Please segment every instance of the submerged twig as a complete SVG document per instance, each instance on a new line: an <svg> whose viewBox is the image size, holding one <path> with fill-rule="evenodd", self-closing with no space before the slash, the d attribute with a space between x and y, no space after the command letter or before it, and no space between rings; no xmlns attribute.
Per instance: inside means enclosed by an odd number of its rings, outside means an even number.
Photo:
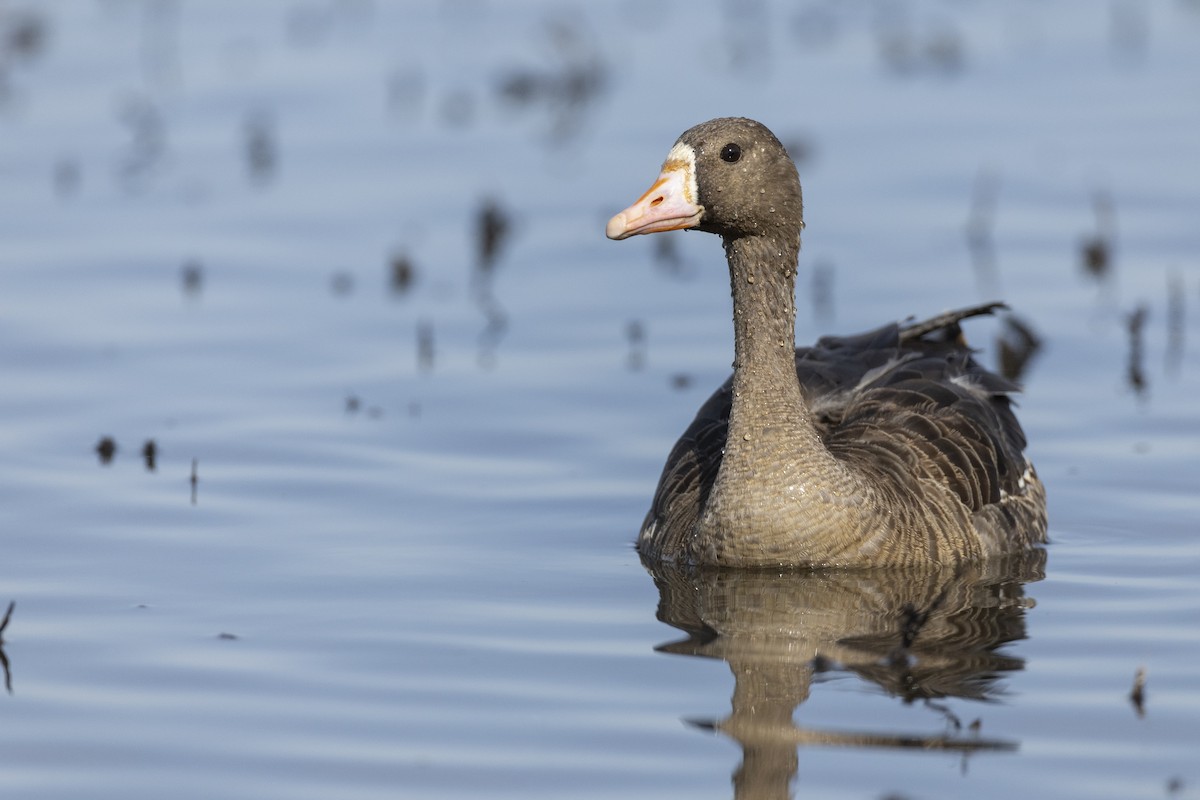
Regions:
<svg viewBox="0 0 1200 800"><path fill-rule="evenodd" d="M507 314L494 293L495 266L510 234L511 226L510 216L496 200L487 197L483 203L477 216L476 228L477 248L477 262L472 275L472 291L476 303L485 319L485 326L479 337L479 363L486 368L494 366L496 349L508 326Z"/></svg>
<svg viewBox="0 0 1200 800"><path fill-rule="evenodd" d="M13 611L15 607L15 601L11 601L2 620L0 620L0 645L2 645L4 640L3 638L3 634L9 623Z"/></svg>
<svg viewBox="0 0 1200 800"><path fill-rule="evenodd" d="M1021 378L1032 359L1042 347L1042 340L1029 324L1011 314L1003 316L1004 329L997 341L998 367L1001 374L1006 378L1015 382L1020 382Z"/></svg>
<svg viewBox="0 0 1200 800"><path fill-rule="evenodd" d="M984 297L1002 296L993 237L995 211L999 189L999 177L994 173L984 169L977 172L972 191L971 204L966 225L966 238L978 288Z"/></svg>
<svg viewBox="0 0 1200 800"><path fill-rule="evenodd" d="M1138 717L1140 718L1145 716L1145 694L1146 672L1145 667L1139 667L1136 671L1132 688L1129 697L1130 701L1133 705Z"/></svg>
<svg viewBox="0 0 1200 800"><path fill-rule="evenodd" d="M1104 191L1096 191L1093 200L1094 209L1097 225L1096 234L1082 238L1080 249L1083 272L1099 283L1104 283L1111 277L1112 267L1112 253L1115 237L1116 225L1114 204L1111 197Z"/></svg>
<svg viewBox="0 0 1200 800"><path fill-rule="evenodd" d="M4 643L3 634L9 623L15 606L15 601L10 601L8 608L2 620L0 620L0 669L3 669L5 688L9 694L13 694L11 670L9 662L6 654L3 648Z"/></svg>
<svg viewBox="0 0 1200 800"><path fill-rule="evenodd" d="M1186 325L1185 314L1185 288L1183 278L1177 273L1173 273L1168 276L1167 295L1167 333L1166 366L1171 373L1177 373L1182 365L1184 352L1184 333Z"/></svg>
<svg viewBox="0 0 1200 800"><path fill-rule="evenodd" d="M1127 382L1138 397L1142 397L1146 391L1148 382L1143 365L1143 330L1149 315L1149 309L1145 304L1141 304L1126 316L1126 321L1129 338L1129 356L1127 368Z"/></svg>

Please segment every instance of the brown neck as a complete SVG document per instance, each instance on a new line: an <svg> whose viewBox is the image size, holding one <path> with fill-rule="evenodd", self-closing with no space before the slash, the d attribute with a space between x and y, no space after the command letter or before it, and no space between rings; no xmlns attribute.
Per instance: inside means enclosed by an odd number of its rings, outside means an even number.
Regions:
<svg viewBox="0 0 1200 800"><path fill-rule="evenodd" d="M848 512L840 498L859 495L859 489L843 464L831 455L818 435L796 374L794 337L795 305L794 292L799 242L794 234L790 241L762 236L726 239L725 244L731 278L735 339L733 391L726 444L718 474L701 519L698 546L723 549L724 563L754 563L769 559L769 553L784 542L807 539L814 562L828 556L835 544L832 537Z"/></svg>
<svg viewBox="0 0 1200 800"><path fill-rule="evenodd" d="M795 317L795 285L799 240L787 244L764 237L743 237L725 240L732 289L735 353L732 406L726 460L761 465L766 458L774 463L795 453L795 447L820 446L796 376L794 335Z"/></svg>
<svg viewBox="0 0 1200 800"><path fill-rule="evenodd" d="M794 364L795 288L798 242L788 247L764 237L741 237L724 241L730 271L735 341L734 384L734 408L751 414L738 413L739 417L775 417L774 412L793 414L804 408Z"/></svg>

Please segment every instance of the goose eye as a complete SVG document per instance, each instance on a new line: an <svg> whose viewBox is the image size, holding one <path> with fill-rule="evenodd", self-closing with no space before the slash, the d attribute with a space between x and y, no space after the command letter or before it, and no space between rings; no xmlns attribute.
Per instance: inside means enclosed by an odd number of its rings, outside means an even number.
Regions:
<svg viewBox="0 0 1200 800"><path fill-rule="evenodd" d="M734 163L739 160L742 152L740 146L735 143L727 143L722 149L720 153L720 158L728 163Z"/></svg>

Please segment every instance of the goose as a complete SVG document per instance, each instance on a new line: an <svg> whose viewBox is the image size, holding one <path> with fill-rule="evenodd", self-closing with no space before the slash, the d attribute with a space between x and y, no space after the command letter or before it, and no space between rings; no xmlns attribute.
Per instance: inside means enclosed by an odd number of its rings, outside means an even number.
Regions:
<svg viewBox="0 0 1200 800"><path fill-rule="evenodd" d="M1011 396L1019 387L977 363L961 334L960 322L1006 307L995 302L948 312L920 322L892 323L859 335L821 338L813 347L795 347L795 289L803 216L801 185L795 165L778 139L762 124L746 118L718 118L693 127L678 137L651 189L606 224L610 240L685 228L721 236L731 281L735 356L732 375L702 406L669 455L636 545L647 562L747 568L896 567L923 564L959 564L1032 548L1046 541L1045 490L1025 452L1026 438L1013 412Z"/></svg>

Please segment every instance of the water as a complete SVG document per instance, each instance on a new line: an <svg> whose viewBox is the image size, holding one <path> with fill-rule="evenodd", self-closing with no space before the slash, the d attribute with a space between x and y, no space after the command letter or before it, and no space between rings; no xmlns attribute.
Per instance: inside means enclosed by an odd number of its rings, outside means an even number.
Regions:
<svg viewBox="0 0 1200 800"><path fill-rule="evenodd" d="M777 797L1189 797L1197 795L1200 518L1197 331L1200 12L1193 2L857 6L779 3L564 6L552 3L176 3L129 2L6 4L0 17L0 457L0 603L17 602L3 639L12 691L1 697L0 786L11 797ZM608 243L602 224L649 185L674 136L696 121L731 112L762 118L800 153L809 219L801 270L800 339L1002 296L1043 343L1023 374L1022 419L1050 494L1052 543L1044 564L986 565L970 575L837 576L647 575L630 546L669 447L730 364L727 286L715 238L673 233L673 263L651 239ZM907 606L931 611L907 660L892 661ZM485 259L477 229L489 201L507 225ZM994 363L999 323L980 321L967 331ZM1085 269L1084 244L1098 236L1108 269ZM1146 681L1141 713L1128 697L1139 667ZM826 304L811 301L811 275L824 275ZM106 466L94 449L104 436L118 448ZM393 261L410 262L412 282L393 280ZM1127 321L1145 307L1136 349ZM147 439L157 446L153 471L140 453Z"/></svg>

